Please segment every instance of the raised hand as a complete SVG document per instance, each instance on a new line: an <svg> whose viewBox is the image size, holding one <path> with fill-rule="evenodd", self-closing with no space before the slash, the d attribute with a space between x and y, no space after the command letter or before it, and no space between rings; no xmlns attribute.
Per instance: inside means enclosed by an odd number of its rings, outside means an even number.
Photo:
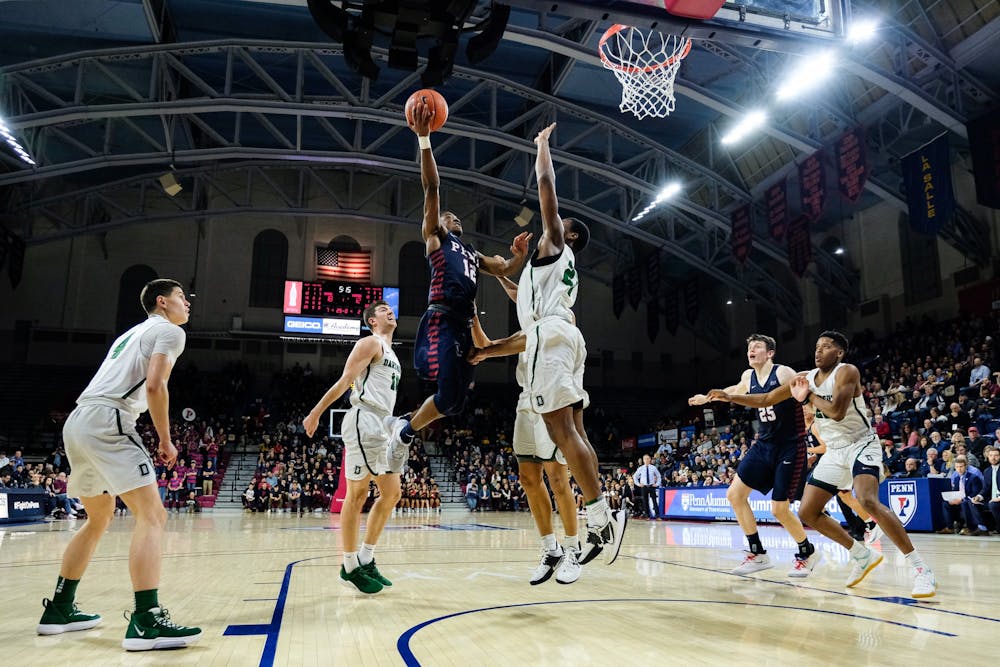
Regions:
<svg viewBox="0 0 1000 667"><path fill-rule="evenodd" d="M519 257L523 257L527 255L528 251L528 245L534 234L527 232L522 232L515 237L510 248L512 254Z"/></svg>
<svg viewBox="0 0 1000 667"><path fill-rule="evenodd" d="M534 140L534 142L537 145L543 142L547 143L551 134L555 127L557 123L553 123L548 126L540 131Z"/></svg>
<svg viewBox="0 0 1000 667"><path fill-rule="evenodd" d="M798 401L801 402L805 401L810 392L808 379L803 375L797 375L792 379L790 387L792 396Z"/></svg>
<svg viewBox="0 0 1000 667"><path fill-rule="evenodd" d="M718 389L710 390L707 396L708 401L730 402L730 397L724 390Z"/></svg>
<svg viewBox="0 0 1000 667"><path fill-rule="evenodd" d="M408 125L412 131L419 136L426 136L430 134L430 122L434 114L433 110L422 99L413 106L412 119L408 118Z"/></svg>
<svg viewBox="0 0 1000 667"><path fill-rule="evenodd" d="M688 399L688 405L693 406L703 405L710 401L709 397L704 394L696 394Z"/></svg>

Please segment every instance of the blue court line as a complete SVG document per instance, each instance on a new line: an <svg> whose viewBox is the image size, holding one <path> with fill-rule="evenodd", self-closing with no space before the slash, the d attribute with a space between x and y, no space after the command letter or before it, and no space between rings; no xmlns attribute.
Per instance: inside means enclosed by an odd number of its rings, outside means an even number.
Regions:
<svg viewBox="0 0 1000 667"><path fill-rule="evenodd" d="M250 598L248 599L243 599L243 602L270 601L276 601L279 599L277 598Z"/></svg>
<svg viewBox="0 0 1000 667"><path fill-rule="evenodd" d="M917 607L921 609L951 615L998 623L1000 623L1000 619L957 611L937 608L928 604L929 600L923 601L911 598L894 596L882 596L870 597L859 595L853 595L840 591L826 589L797 583L754 577L746 575L716 570L704 567L644 557L622 555L622 557L708 572L715 574L724 574L751 581L764 582L784 586L794 587L848 597Z"/></svg>
<svg viewBox="0 0 1000 667"><path fill-rule="evenodd" d="M421 663L416 658L410 648L410 641L419 630L438 622L474 613L558 604L610 603L686 603L748 606L808 612L840 616L883 623L946 637L958 637L954 634L895 621L845 612L786 605L777 605L731 601L677 599L634 599L623 599L566 600L502 605L458 612L431 619L412 627L404 632L397 641L397 649L407 667L420 667Z"/></svg>
<svg viewBox="0 0 1000 667"><path fill-rule="evenodd" d="M330 556L318 556L290 562L286 567L270 624L251 624L229 625L224 632L223 636L245 636L262 635L266 636L265 644L258 667L270 667L274 664L275 653L293 568L299 563L322 558L326 558Z"/></svg>

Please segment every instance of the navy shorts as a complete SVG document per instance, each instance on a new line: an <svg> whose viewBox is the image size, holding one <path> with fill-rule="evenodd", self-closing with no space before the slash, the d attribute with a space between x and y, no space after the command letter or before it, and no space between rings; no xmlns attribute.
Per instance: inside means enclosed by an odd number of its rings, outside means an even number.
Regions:
<svg viewBox="0 0 1000 667"><path fill-rule="evenodd" d="M438 411L444 414L453 414L461 410L468 395L474 368L466 359L473 344L470 321L429 307L421 319L416 337L414 352L414 365L417 375L423 380L436 382L438 387L435 400Z"/></svg>
<svg viewBox="0 0 1000 667"><path fill-rule="evenodd" d="M763 494L773 490L772 501L794 501L800 499L806 478L807 456L804 442L788 443L780 446L773 443L759 441L751 447L737 468L737 473L744 484Z"/></svg>

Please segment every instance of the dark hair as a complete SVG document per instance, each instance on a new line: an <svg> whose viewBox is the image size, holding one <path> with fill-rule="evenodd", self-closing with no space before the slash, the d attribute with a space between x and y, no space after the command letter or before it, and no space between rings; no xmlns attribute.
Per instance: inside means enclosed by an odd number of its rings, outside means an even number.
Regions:
<svg viewBox="0 0 1000 667"><path fill-rule="evenodd" d="M747 337L746 342L748 346L752 342L761 342L765 343L766 349L768 351L774 351L776 348L776 342L774 338L763 334L754 333Z"/></svg>
<svg viewBox="0 0 1000 667"><path fill-rule="evenodd" d="M147 314L154 312L157 306L157 298L161 296L168 297L172 293L175 288L180 288L183 292L183 287L178 281L170 279L156 279L147 283L142 290L140 294L140 301L143 308Z"/></svg>
<svg viewBox="0 0 1000 667"><path fill-rule="evenodd" d="M821 333L819 337L822 338L828 338L832 340L834 344L841 348L846 355L849 350L849 342L846 336L838 331L832 330L828 330Z"/></svg>
<svg viewBox="0 0 1000 667"><path fill-rule="evenodd" d="M580 220L573 218L564 218L565 221L569 221L571 225L570 231L577 233L577 238L569 245L575 254L579 254L586 248L589 243L590 237L590 231L588 226Z"/></svg>
<svg viewBox="0 0 1000 667"><path fill-rule="evenodd" d="M389 306L387 302L383 300L378 300L371 303L367 306L365 308L362 315L363 324L366 326L370 326L368 320L373 317L375 317L375 312L378 307L382 305Z"/></svg>

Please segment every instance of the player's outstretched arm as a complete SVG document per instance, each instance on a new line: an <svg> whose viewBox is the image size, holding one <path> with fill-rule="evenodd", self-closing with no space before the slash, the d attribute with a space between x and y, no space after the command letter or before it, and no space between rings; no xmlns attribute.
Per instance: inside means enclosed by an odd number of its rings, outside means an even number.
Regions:
<svg viewBox="0 0 1000 667"><path fill-rule="evenodd" d="M564 234L562 220L558 211L558 200L556 195L555 174L550 151L549 142L550 135L555 127L555 122L539 132L534 141L538 148L535 166L541 214L543 225L543 233L538 245L538 257L542 258L560 253L564 245Z"/></svg>
<svg viewBox="0 0 1000 667"><path fill-rule="evenodd" d="M421 168L421 179L424 192L424 216L422 224L422 236L427 246L427 253L433 252L439 247L441 234L439 188L440 182L435 158L429 144L430 124L433 113L429 106L423 101L419 101L413 109L412 120L408 120L408 125L423 143L426 137L426 144L421 146L420 152Z"/></svg>
<svg viewBox="0 0 1000 667"><path fill-rule="evenodd" d="M518 285L508 277L497 276L498 281L508 296L510 300L516 303L517 301Z"/></svg>
<svg viewBox="0 0 1000 667"><path fill-rule="evenodd" d="M726 394L745 394L749 392L749 374L753 371L748 368L741 376L740 382L720 391ZM713 399L705 394L696 394L688 399L688 404L694 406L703 405L714 400L722 400L720 399Z"/></svg>
<svg viewBox="0 0 1000 667"><path fill-rule="evenodd" d="M303 420L303 426L307 435L311 438L318 426L319 419L326 409L343 395L367 365L381 357L381 346L376 336L367 336L356 343L347 360L341 376L327 391Z"/></svg>
<svg viewBox="0 0 1000 667"><path fill-rule="evenodd" d="M838 373L833 392L832 400L828 400L812 392L809 388L808 382L804 376L797 376L793 381L793 396L801 402L807 401L817 410L821 411L826 417L836 420L842 420L850 408L860 382L860 373L854 364L844 364Z"/></svg>
<svg viewBox="0 0 1000 667"><path fill-rule="evenodd" d="M472 330L473 343L476 348L485 348L493 344L493 342L486 334L483 328L477 314L473 317Z"/></svg>
<svg viewBox="0 0 1000 667"><path fill-rule="evenodd" d="M490 345L481 349L477 348L473 350L468 359L470 363L477 364L488 358L514 355L524 351L526 346L526 335L521 331L518 332L506 338L496 340Z"/></svg>
<svg viewBox="0 0 1000 667"><path fill-rule="evenodd" d="M710 401L721 401L733 403L747 407L756 408L760 408L772 406L791 397L791 388L790 384L784 384L766 394L743 394L729 393L725 390L715 389L711 390L708 395Z"/></svg>
<svg viewBox="0 0 1000 667"><path fill-rule="evenodd" d="M479 253L480 269L485 273L495 276L509 276L521 271L528 254L528 245L533 235L527 232L522 232L515 237L510 248L512 253L511 258L505 259L499 255L489 256Z"/></svg>

